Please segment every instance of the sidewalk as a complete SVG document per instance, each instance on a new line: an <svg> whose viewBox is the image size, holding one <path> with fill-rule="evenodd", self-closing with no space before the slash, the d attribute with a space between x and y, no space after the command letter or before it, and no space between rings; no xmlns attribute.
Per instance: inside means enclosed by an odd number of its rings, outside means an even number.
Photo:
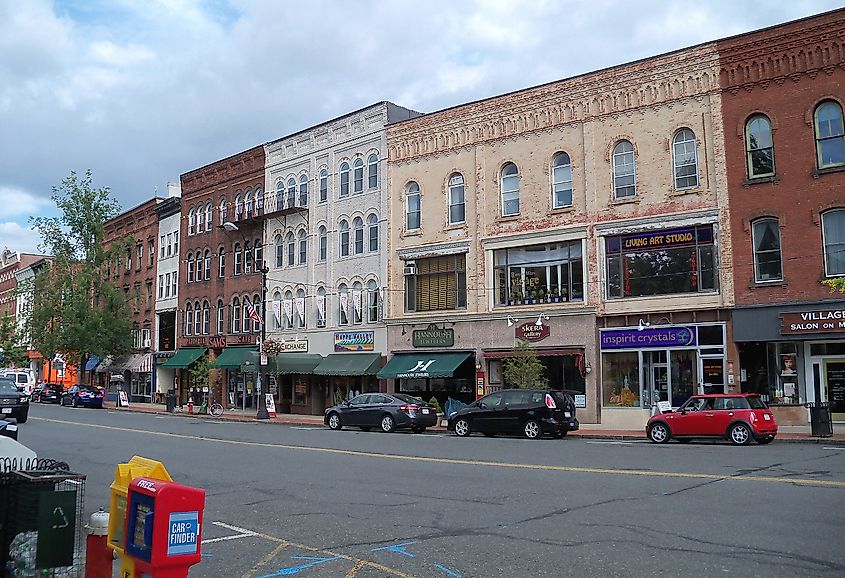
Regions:
<svg viewBox="0 0 845 578"><path fill-rule="evenodd" d="M579 431L570 433L569 436L587 439L603 439L621 441L642 441L646 439L644 431L636 430L617 430L605 429L600 424L582 424ZM838 446L845 446L845 432L837 432L834 425L834 435L830 437L819 438L803 432L790 430L802 429L788 426L784 426L779 431L776 441L785 442L818 444ZM194 413L187 413L187 405L184 412L169 414L178 417L191 417L246 422L257 422L255 409L227 409L221 417L217 418L207 415L201 415L197 413L199 406L194 406ZM260 423L289 424L312 426L323 426L323 416L288 414L276 414L276 416ZM130 411L143 413L160 414L167 414L165 404L133 404L129 407L116 408L112 402L107 402L105 407L119 411ZM428 429L432 431L445 431L446 427L436 426Z"/></svg>

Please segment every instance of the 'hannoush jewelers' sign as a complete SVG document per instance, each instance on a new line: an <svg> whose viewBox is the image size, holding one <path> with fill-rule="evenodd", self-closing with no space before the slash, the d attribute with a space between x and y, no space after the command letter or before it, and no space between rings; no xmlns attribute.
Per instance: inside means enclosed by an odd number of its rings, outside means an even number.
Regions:
<svg viewBox="0 0 845 578"><path fill-rule="evenodd" d="M426 329L420 330L414 330L412 333L412 347L450 347L454 345L454 329L450 328L440 328L431 323Z"/></svg>

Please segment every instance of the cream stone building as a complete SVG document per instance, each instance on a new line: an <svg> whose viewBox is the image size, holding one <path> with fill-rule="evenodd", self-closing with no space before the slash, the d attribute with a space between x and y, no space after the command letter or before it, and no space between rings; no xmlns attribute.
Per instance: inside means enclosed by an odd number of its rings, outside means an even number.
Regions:
<svg viewBox="0 0 845 578"><path fill-rule="evenodd" d="M719 118L718 59L714 45L708 44L447 109L391 125L387 129L389 196L386 338L391 359L378 376L392 381L395 391L466 402L503 386L502 365L520 339L529 340L547 366L550 385L575 392L580 421L612 427L642 427L658 400L673 403L696 391L714 391L729 387L728 308L732 303L730 243L723 162L723 136Z"/></svg>

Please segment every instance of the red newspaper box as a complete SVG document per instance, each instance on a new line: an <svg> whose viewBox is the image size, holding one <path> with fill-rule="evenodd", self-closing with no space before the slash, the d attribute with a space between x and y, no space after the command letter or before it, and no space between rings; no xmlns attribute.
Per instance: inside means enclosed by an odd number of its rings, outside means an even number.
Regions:
<svg viewBox="0 0 845 578"><path fill-rule="evenodd" d="M187 578L190 566L200 562L201 529L205 497L205 490L176 483L149 478L139 477L130 482L128 493L128 509L126 518L125 553L135 561L136 576L155 578Z"/></svg>

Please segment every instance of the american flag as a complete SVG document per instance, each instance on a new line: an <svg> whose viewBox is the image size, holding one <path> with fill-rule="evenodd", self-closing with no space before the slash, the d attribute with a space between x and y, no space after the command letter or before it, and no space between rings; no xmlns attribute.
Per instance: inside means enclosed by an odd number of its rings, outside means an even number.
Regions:
<svg viewBox="0 0 845 578"><path fill-rule="evenodd" d="M245 305L246 312L250 320L254 322L259 325L261 325L262 321L259 314L256 309L251 303L247 302Z"/></svg>

